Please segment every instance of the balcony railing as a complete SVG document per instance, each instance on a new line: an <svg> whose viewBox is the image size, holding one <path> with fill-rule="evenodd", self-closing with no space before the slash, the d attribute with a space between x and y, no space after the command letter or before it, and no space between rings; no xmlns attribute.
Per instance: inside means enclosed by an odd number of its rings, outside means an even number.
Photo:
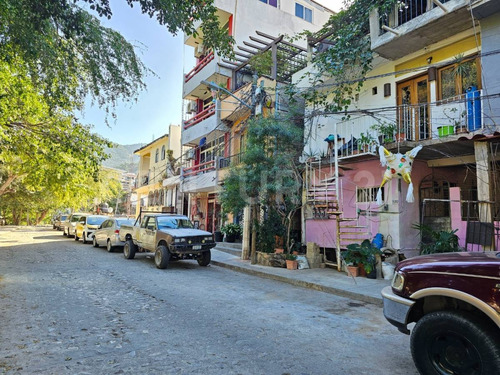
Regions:
<svg viewBox="0 0 500 375"><path fill-rule="evenodd" d="M188 73L185 76L184 82L186 83L191 79L207 65L214 59L214 53L210 52L208 55L198 62L198 64Z"/></svg>
<svg viewBox="0 0 500 375"><path fill-rule="evenodd" d="M219 158L218 163L218 168L221 169L230 167L232 165L237 165L241 163L242 153L240 153L227 157L223 157Z"/></svg>
<svg viewBox="0 0 500 375"><path fill-rule="evenodd" d="M215 159L204 163L201 163L197 165L183 169L183 177L187 177L204 173L214 170L215 170L216 165L215 163Z"/></svg>
<svg viewBox="0 0 500 375"><path fill-rule="evenodd" d="M483 127L483 119L481 91L477 91L468 96L463 95L447 102L443 101L432 105L427 103L416 105L408 105L400 106L395 112L384 114L385 121L378 121L372 117L364 116L337 123L337 155L342 158L368 153L377 153L377 148L379 144L408 141L422 141L430 139L442 139L450 135L471 132L479 130Z"/></svg>
<svg viewBox="0 0 500 375"><path fill-rule="evenodd" d="M191 118L191 119L184 121L184 129L187 129L199 123L209 117L215 114L215 104L211 104L211 105L202 111Z"/></svg>
<svg viewBox="0 0 500 375"><path fill-rule="evenodd" d="M429 0L401 0L395 7L394 13L395 17L390 17L384 14L380 15L380 24L381 28L380 30L381 34L388 32L382 26L382 25L394 28L401 25L406 23L416 18L437 7L437 1ZM451 0L439 0L439 4L443 4ZM394 22L390 22L390 19L394 19Z"/></svg>

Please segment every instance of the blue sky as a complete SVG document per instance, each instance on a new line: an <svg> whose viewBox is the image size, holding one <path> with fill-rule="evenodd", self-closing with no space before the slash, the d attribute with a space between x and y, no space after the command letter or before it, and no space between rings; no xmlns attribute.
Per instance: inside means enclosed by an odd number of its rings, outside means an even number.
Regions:
<svg viewBox="0 0 500 375"><path fill-rule="evenodd" d="M145 78L147 88L138 97L137 102L119 103L116 112L117 116L116 120L109 118L110 127L105 124L106 112L88 104L80 120L84 123L94 125L93 131L116 143L123 144L148 143L166 133L170 124L180 125L182 120L182 84L184 68L184 62L186 58L186 71L191 70L195 63L192 50L188 47L184 47L183 42L184 38L182 33L172 36L164 26L160 26L155 19L151 19L146 15L141 14L139 7L130 8L124 0L111 0L113 16L111 20L101 19L102 24L119 32L132 44L139 46L138 53L145 65L155 72L157 76L151 75ZM331 9L338 10L343 0L315 0Z"/></svg>

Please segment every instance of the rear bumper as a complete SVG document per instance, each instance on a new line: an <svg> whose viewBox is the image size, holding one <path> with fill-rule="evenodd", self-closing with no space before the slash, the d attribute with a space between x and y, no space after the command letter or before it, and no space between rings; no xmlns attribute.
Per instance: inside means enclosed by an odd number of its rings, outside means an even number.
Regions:
<svg viewBox="0 0 500 375"><path fill-rule="evenodd" d="M407 327L409 314L412 308L415 303L415 301L399 296L393 293L391 286L387 286L382 290L383 304L383 312L386 319L393 325L397 327L400 331L409 335L409 331Z"/></svg>

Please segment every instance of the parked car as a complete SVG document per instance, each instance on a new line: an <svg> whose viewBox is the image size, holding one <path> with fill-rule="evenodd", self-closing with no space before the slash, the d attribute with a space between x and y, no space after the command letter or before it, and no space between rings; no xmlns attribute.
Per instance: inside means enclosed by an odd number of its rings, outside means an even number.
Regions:
<svg viewBox="0 0 500 375"><path fill-rule="evenodd" d="M212 233L197 229L194 229L194 224L185 216L172 214L168 214L150 213L152 214L143 214L138 218L133 226L127 225L122 225L119 232L121 242L125 240L124 251L124 255L126 259L134 259L136 252L149 252L154 253L154 259L156 267L162 269L167 268L168 264L170 260L186 259L196 259L200 266L207 266L211 260L211 253L210 249L216 246Z"/></svg>
<svg viewBox="0 0 500 375"><path fill-rule="evenodd" d="M92 241L94 233L104 221L110 217L103 215L84 215L80 217L80 218L75 228L75 240L78 241L81 237L84 244L88 243L88 242Z"/></svg>
<svg viewBox="0 0 500 375"><path fill-rule="evenodd" d="M57 231L63 230L64 222L67 220L68 216L67 214L62 214L56 216L53 223L53 229L59 230Z"/></svg>
<svg viewBox="0 0 500 375"><path fill-rule="evenodd" d="M77 223L80 219L80 217L84 215L89 215L85 213L72 213L74 214L70 214L64 222L63 225L63 236L73 237L75 233L75 228Z"/></svg>
<svg viewBox="0 0 500 375"><path fill-rule="evenodd" d="M125 225L133 225L135 220L124 217L117 217L115 218L109 218L102 223L98 229L94 232L93 241L93 246L96 247L102 246L106 246L108 252L113 252L115 248L124 246L124 241L121 241L119 237L119 230L122 224Z"/></svg>
<svg viewBox="0 0 500 375"><path fill-rule="evenodd" d="M387 320L405 334L410 334L407 324L416 323L411 332L410 343L413 360L419 372L426 375L441 374L475 374L479 375L500 374L500 258L493 253L479 253L464 252L437 254L412 258L399 263L396 267L392 285L383 289L384 313Z"/></svg>

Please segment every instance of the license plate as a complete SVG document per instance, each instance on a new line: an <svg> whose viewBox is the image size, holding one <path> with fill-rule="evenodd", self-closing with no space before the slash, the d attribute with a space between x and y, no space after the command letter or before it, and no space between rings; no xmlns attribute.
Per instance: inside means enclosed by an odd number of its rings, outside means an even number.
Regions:
<svg viewBox="0 0 500 375"><path fill-rule="evenodd" d="M200 245L195 245L191 248L194 250L201 250L202 248L202 246Z"/></svg>

